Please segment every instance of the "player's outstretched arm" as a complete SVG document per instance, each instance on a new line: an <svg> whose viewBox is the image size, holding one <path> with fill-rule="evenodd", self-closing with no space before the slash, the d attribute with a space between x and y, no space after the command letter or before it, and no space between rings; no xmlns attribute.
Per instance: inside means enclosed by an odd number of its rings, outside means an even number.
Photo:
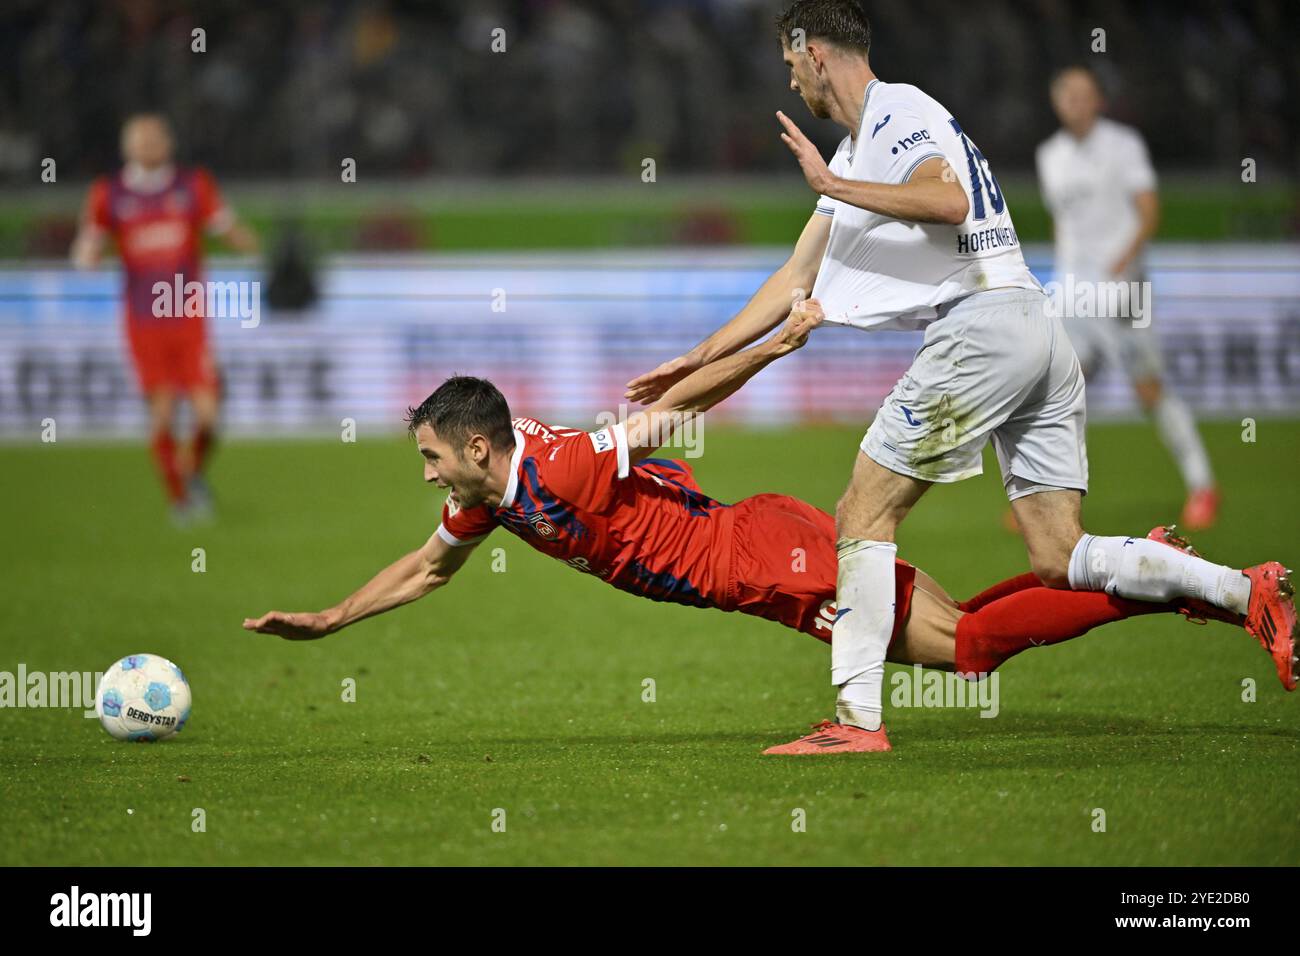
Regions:
<svg viewBox="0 0 1300 956"><path fill-rule="evenodd" d="M382 613L420 598L447 583L474 550L474 545L450 546L435 533L423 547L399 559L380 572L360 589L338 605L319 612L269 612L256 619L245 619L242 626L247 630L276 635L291 640L309 640L326 636L362 619Z"/></svg>
<svg viewBox="0 0 1300 956"><path fill-rule="evenodd" d="M814 285L826 247L831 223L831 216L813 214L806 225L789 259L768 278L740 312L725 325L690 351L629 382L626 387L625 398L640 403L655 402L669 388L691 373L714 361L729 356L767 334L787 316L793 302L807 297Z"/></svg>
<svg viewBox="0 0 1300 956"><path fill-rule="evenodd" d="M635 464L650 456L667 441L685 417L706 411L734 393L759 371L775 360L803 346L810 332L822 322L824 314L817 300L810 299L798 303L789 311L785 324L777 333L758 345L710 363L695 371L672 387L659 399L644 410L629 417L625 424L630 462Z"/></svg>

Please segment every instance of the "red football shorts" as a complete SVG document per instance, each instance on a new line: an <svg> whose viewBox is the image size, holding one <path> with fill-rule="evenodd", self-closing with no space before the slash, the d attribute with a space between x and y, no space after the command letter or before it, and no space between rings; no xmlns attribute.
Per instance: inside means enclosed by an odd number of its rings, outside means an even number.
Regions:
<svg viewBox="0 0 1300 956"><path fill-rule="evenodd" d="M127 336L141 391L147 394L163 387L182 392L216 388L218 379L208 343L204 320L199 317L179 319L127 320Z"/></svg>
<svg viewBox="0 0 1300 956"><path fill-rule="evenodd" d="M830 643L834 619L837 575L836 532L833 517L799 499L784 495L762 494L742 500L733 506L735 517L728 608L772 620ZM896 560L895 574L896 604L895 621L891 644L901 632L910 611L915 569L903 560Z"/></svg>

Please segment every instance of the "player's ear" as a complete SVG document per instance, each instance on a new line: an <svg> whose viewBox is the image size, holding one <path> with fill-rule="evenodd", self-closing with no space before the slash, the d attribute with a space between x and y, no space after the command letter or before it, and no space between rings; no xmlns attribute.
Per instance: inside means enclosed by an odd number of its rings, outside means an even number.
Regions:
<svg viewBox="0 0 1300 956"><path fill-rule="evenodd" d="M490 448L490 444L485 436L481 434L473 434L470 439L468 448L470 460L476 465L481 466L485 464L489 454Z"/></svg>
<svg viewBox="0 0 1300 956"><path fill-rule="evenodd" d="M820 74L824 65L826 57L826 48L821 42L813 40L807 42L806 49L806 53L813 66L813 70L815 74Z"/></svg>

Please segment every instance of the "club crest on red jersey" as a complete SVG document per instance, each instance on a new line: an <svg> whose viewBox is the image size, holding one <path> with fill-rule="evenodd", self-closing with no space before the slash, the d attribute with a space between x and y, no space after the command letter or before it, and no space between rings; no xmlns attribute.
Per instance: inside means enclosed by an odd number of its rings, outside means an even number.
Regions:
<svg viewBox="0 0 1300 956"><path fill-rule="evenodd" d="M549 521L544 513L540 512L536 512L528 516L528 522L539 536L545 538L553 538L556 534L556 528Z"/></svg>

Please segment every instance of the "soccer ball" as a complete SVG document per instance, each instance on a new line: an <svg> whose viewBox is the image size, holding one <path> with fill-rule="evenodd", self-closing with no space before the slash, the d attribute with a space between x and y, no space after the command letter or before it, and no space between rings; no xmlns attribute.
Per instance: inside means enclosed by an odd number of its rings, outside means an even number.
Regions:
<svg viewBox="0 0 1300 956"><path fill-rule="evenodd" d="M117 661L105 672L96 693L95 710L104 729L113 737L120 740L149 741L162 740L182 730L189 717L191 708L191 691L187 680L178 666L161 656L150 654L135 654Z"/></svg>

